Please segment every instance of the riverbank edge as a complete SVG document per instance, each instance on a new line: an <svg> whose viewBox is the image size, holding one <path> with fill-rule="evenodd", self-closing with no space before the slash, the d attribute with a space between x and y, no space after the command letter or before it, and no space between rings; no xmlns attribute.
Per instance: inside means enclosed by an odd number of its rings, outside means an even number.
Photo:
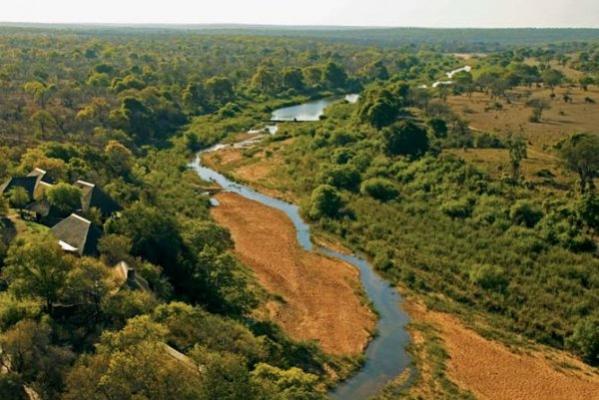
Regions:
<svg viewBox="0 0 599 400"><path fill-rule="evenodd" d="M398 293L401 301L397 305L411 318L406 330L411 339L405 349L410 361L401 373L381 389L381 392L391 386L394 392L398 390L403 393L415 383L418 376L417 366L414 362L413 354L410 349L412 339L411 316L403 305L408 300L404 298L405 290L390 283ZM314 251L325 257L331 258L319 250L320 247L329 248L347 255L360 255L371 265L374 272L384 278L380 271L375 268L370 258L345 246L340 239L322 230L310 222L310 238L314 245ZM253 182L241 179L233 174L219 169L215 163L209 162L203 163L208 159L204 156L211 154L198 152L197 156L202 164L217 171L230 180L245 185L258 192L285 202L299 206L297 199L284 196L278 191L274 193ZM330 386L331 393L340 385L349 380L360 371L366 361L366 352L369 346L378 335L378 329L376 327L369 339L365 344L360 357L347 356L342 358L354 361L354 367L334 382L335 386ZM357 294L364 304L376 316L378 328L379 313L365 291L361 283ZM402 376L400 385L395 380ZM227 146L231 146L235 143L228 141ZM347 265L352 269L358 267ZM265 139L269 135L263 135Z"/></svg>

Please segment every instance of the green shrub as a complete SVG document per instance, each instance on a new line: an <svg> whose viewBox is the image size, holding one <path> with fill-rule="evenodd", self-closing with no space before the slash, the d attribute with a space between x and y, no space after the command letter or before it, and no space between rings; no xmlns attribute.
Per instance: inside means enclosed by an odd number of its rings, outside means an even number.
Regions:
<svg viewBox="0 0 599 400"><path fill-rule="evenodd" d="M474 210L473 215L477 223L483 223L488 225L503 224L507 221L507 225L509 225L509 216L505 206L505 202L500 197L494 196L486 196L481 196Z"/></svg>
<svg viewBox="0 0 599 400"><path fill-rule="evenodd" d="M343 201L337 190L332 185L319 185L312 193L310 203L309 216L313 219L319 219L323 217L334 217L338 216L343 205Z"/></svg>
<svg viewBox="0 0 599 400"><path fill-rule="evenodd" d="M500 267L488 264L475 264L470 271L470 278L472 282L486 290L491 290L502 291L508 286L508 282L505 271Z"/></svg>
<svg viewBox="0 0 599 400"><path fill-rule="evenodd" d="M595 317L588 317L578 321L571 336L567 340L567 345L582 356L586 362L592 365L599 365L599 318Z"/></svg>
<svg viewBox="0 0 599 400"><path fill-rule="evenodd" d="M543 218L543 213L540 207L527 200L519 200L511 207L510 212L510 217L514 224L521 225L531 228L537 225L539 221Z"/></svg>
<svg viewBox="0 0 599 400"><path fill-rule="evenodd" d="M357 191L360 185L361 180L361 176L357 169L350 165L335 165L321 172L319 179L321 183L330 185L340 189L345 189L351 191Z"/></svg>
<svg viewBox="0 0 599 400"><path fill-rule="evenodd" d="M490 148L492 149L505 148L505 144L501 140L500 138L493 134L487 133L481 133L475 137L475 148Z"/></svg>
<svg viewBox="0 0 599 400"><path fill-rule="evenodd" d="M460 199L447 201L441 205L441 211L452 218L459 218L463 219L467 218L471 216L474 208L474 203L473 199L469 198L462 198Z"/></svg>
<svg viewBox="0 0 599 400"><path fill-rule="evenodd" d="M390 156L399 155L417 157L423 155L429 148L429 141L426 130L413 122L403 120L383 130L383 139L386 151Z"/></svg>
<svg viewBox="0 0 599 400"><path fill-rule="evenodd" d="M384 202L392 200L398 197L399 191L396 185L392 181L382 178L373 178L363 182L361 186L361 193L372 197L376 199Z"/></svg>

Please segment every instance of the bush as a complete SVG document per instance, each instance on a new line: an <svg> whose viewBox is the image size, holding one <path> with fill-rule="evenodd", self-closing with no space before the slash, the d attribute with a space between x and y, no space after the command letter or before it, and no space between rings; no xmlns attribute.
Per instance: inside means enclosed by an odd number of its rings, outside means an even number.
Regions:
<svg viewBox="0 0 599 400"><path fill-rule="evenodd" d="M502 291L507 287L508 283L505 272L501 267L488 264L475 264L470 271L470 277L471 281L484 289Z"/></svg>
<svg viewBox="0 0 599 400"><path fill-rule="evenodd" d="M343 200L335 187L328 185L319 185L312 193L310 203L309 217L316 220L325 217L337 217L340 213L340 211L343 206Z"/></svg>
<svg viewBox="0 0 599 400"><path fill-rule="evenodd" d="M30 398L27 394L24 389L24 383L22 377L18 374L10 372L0 374L0 398L6 400L25 400Z"/></svg>
<svg viewBox="0 0 599 400"><path fill-rule="evenodd" d="M510 226L509 217L502 198L495 196L481 196L476 207L474 208L473 216L478 224L479 223L490 225L498 224Z"/></svg>
<svg viewBox="0 0 599 400"><path fill-rule="evenodd" d="M582 356L585 361L594 366L599 365L599 318L595 317L588 317L580 320L576 325L573 333L567 340L567 345L572 349Z"/></svg>
<svg viewBox="0 0 599 400"><path fill-rule="evenodd" d="M410 121L402 121L383 130L383 138L387 154L392 155L401 155L417 157L423 155L429 148L429 141L426 130Z"/></svg>
<svg viewBox="0 0 599 400"><path fill-rule="evenodd" d="M336 165L322 172L319 180L324 184L331 185L339 189L345 189L351 191L355 191L359 188L361 180L361 176L357 169L350 165Z"/></svg>
<svg viewBox="0 0 599 400"><path fill-rule="evenodd" d="M599 232L599 197L591 193L586 195L578 202L577 207L577 213L579 216L589 228Z"/></svg>
<svg viewBox="0 0 599 400"><path fill-rule="evenodd" d="M490 148L492 149L505 148L504 143L496 135L488 133L481 133L475 137L475 148Z"/></svg>
<svg viewBox="0 0 599 400"><path fill-rule="evenodd" d="M470 217L472 214L474 206L474 201L469 198L464 198L456 200L451 200L446 202L441 205L441 211L445 214L453 218L459 218L464 219Z"/></svg>
<svg viewBox="0 0 599 400"><path fill-rule="evenodd" d="M543 213L540 207L526 200L520 200L513 205L510 210L510 217L514 224L521 225L525 226L529 228L533 228L543 217Z"/></svg>
<svg viewBox="0 0 599 400"><path fill-rule="evenodd" d="M361 188L361 193L372 197L383 202L389 201L395 199L399 195L399 191L396 185L392 181L382 178L374 178L366 181L362 183Z"/></svg>

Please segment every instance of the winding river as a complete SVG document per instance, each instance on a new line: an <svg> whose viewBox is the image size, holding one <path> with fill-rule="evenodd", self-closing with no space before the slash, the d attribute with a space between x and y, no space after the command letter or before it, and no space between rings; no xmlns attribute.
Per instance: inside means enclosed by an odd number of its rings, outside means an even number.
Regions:
<svg viewBox="0 0 599 400"><path fill-rule="evenodd" d="M377 335L367 347L364 365L355 375L335 388L329 395L334 399L345 400L362 400L379 392L389 381L397 376L410 366L410 360L405 348L409 341L409 336L405 328L409 318L400 306L401 297L391 285L378 275L366 259L353 255L344 254L326 247L315 246L311 240L310 227L302 218L297 206L262 194L249 187L232 181L216 171L202 165L201 160L202 153L223 149L224 145L217 145L199 153L195 160L191 165L203 180L216 182L226 191L235 193L249 199L284 212L295 226L298 243L307 251L318 251L328 256L342 260L360 269L360 278L364 289L379 315ZM273 121L281 121L283 116L291 121L317 121L326 107L334 100L324 99L298 106L278 110L273 113Z"/></svg>

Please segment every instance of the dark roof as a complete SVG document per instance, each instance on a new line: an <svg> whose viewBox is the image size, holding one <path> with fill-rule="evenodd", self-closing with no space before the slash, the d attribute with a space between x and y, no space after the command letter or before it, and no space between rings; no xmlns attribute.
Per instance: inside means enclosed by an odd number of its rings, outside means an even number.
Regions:
<svg viewBox="0 0 599 400"><path fill-rule="evenodd" d="M64 218L64 214L62 213L45 198L42 198L35 201L27 206L27 210L35 213L38 221L44 225L48 226L52 226L58 223Z"/></svg>
<svg viewBox="0 0 599 400"><path fill-rule="evenodd" d="M111 198L98 187L94 184L79 180L74 184L82 191L82 211L87 212L92 208L97 208L101 212L103 216L108 216L116 212L121 210L121 207Z"/></svg>
<svg viewBox="0 0 599 400"><path fill-rule="evenodd" d="M84 256L92 256L97 254L97 246L101 233L100 229L92 224L90 221L76 214L71 215L50 229L54 236L58 239L61 246L65 251L71 252Z"/></svg>
<svg viewBox="0 0 599 400"><path fill-rule="evenodd" d="M36 177L37 179L37 185L41 182L47 183L49 184L53 183L51 179L48 176L46 171L42 169L38 168L36 168L26 176L31 177Z"/></svg>
<svg viewBox="0 0 599 400"><path fill-rule="evenodd" d="M26 177L12 177L8 179L5 183L0 186L0 194L5 195L9 195L12 189L16 187L21 187L26 190L28 194L30 199L33 199L35 190L37 183L38 178L34 176L28 176Z"/></svg>

